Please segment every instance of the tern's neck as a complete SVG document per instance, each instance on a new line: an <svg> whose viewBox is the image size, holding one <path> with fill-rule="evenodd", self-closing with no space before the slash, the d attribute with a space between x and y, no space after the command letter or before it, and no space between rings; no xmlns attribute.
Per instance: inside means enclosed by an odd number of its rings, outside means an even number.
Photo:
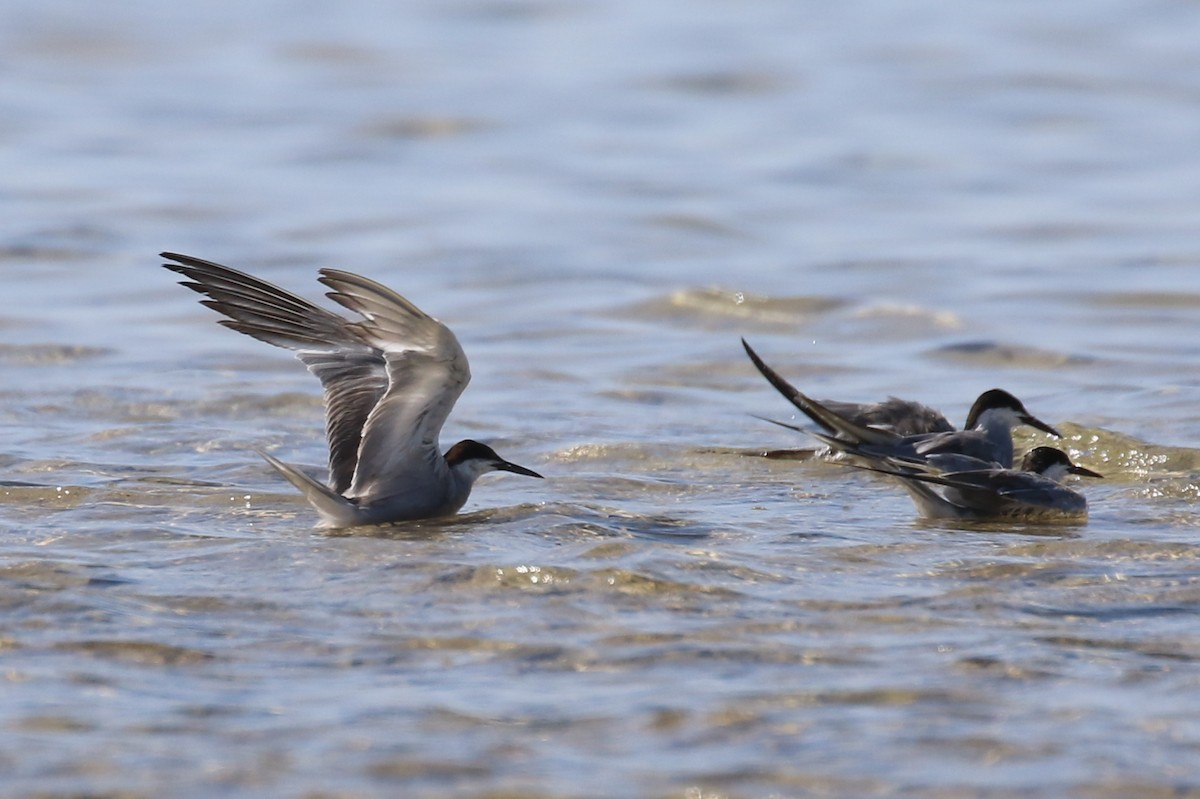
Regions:
<svg viewBox="0 0 1200 799"><path fill-rule="evenodd" d="M456 489L462 492L465 497L470 491L475 481L484 474L494 470L490 463L476 459L471 459L456 463L449 468Z"/></svg>
<svg viewBox="0 0 1200 799"><path fill-rule="evenodd" d="M1008 468L1012 466L1013 452L1012 431L1020 422L1015 413L1007 409L992 409L982 413L973 429L984 434L993 448L995 453L994 459Z"/></svg>
<svg viewBox="0 0 1200 799"><path fill-rule="evenodd" d="M1021 420L1016 412L1008 408L993 408L985 411L980 414L973 429L989 432L995 429L1003 431L1011 435L1012 429L1021 424Z"/></svg>

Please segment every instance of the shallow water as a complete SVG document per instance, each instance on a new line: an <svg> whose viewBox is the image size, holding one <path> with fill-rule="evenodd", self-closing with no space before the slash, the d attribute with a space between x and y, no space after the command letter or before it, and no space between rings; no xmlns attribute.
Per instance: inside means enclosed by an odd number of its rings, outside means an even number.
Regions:
<svg viewBox="0 0 1200 799"><path fill-rule="evenodd" d="M270 796L675 797L840 796L1199 796L1200 413L1196 412L1200 251L1195 235L1200 133L1199 8L1182 2L1015 4L954 9L938 4L408 2L393 8L277 2L95 5L57 0L0 10L0 262L7 299L0 310L1 393L0 548L0 766L5 796ZM221 328L154 255L167 248L225 262L318 298L317 267L351 268L394 287L457 331L475 374L443 438L477 437L548 478L486 477L459 518L331 535L314 530L315 514L253 451L316 466L324 457L316 382L286 354ZM1086 526L968 525L922 522L897 487L833 464L761 459L761 452L812 443L751 416L793 417L740 351L741 335L807 392L841 399L922 398L961 422L974 395L1001 384L1066 433L1072 456L1108 479L1081 485L1093 508Z"/></svg>

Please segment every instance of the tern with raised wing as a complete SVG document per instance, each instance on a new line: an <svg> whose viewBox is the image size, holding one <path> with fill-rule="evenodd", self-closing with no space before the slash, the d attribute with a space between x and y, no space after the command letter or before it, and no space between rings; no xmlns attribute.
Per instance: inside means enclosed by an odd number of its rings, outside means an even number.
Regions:
<svg viewBox="0 0 1200 799"><path fill-rule="evenodd" d="M745 351L761 374L791 403L824 431L812 433L835 451L878 458L903 457L921 459L937 456L963 456L1011 469L1014 455L1012 432L1018 425L1028 425L1061 438L1061 434L1053 427L1030 414L1016 397L1001 389L992 389L981 394L970 410L964 431L927 432L905 435L892 430L857 421L803 394L763 361L743 338Z"/></svg>
<svg viewBox="0 0 1200 799"><path fill-rule="evenodd" d="M996 520L1032 521L1083 520L1087 515L1087 502L1084 495L1061 483L1069 474L1102 479L1101 474L1073 463L1065 452L1052 447L1039 446L1026 453L1019 469L1002 469L980 463L979 468L942 472L926 464L914 464L888 459L855 461L858 467L892 476L908 491L921 515L927 518L948 518L979 521Z"/></svg>
<svg viewBox="0 0 1200 799"><path fill-rule="evenodd" d="M452 515L464 505L477 478L494 470L541 478L538 473L505 460L487 445L471 440L460 441L443 454L439 448L440 430L471 377L466 357L453 332L395 292L365 277L334 269L319 269L319 281L331 290L326 296L363 318L352 321L253 276L219 264L166 251L164 267L187 277L180 284L208 297L200 302L226 317L220 324L272 345L291 350L321 382L324 392L329 459L328 486L263 452L263 457L303 494L319 513L322 527L339 528Z"/></svg>

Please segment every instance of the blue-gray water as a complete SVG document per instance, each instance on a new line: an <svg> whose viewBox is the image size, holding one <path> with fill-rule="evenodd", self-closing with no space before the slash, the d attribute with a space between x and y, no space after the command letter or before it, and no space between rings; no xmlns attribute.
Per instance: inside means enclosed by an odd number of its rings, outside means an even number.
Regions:
<svg viewBox="0 0 1200 799"><path fill-rule="evenodd" d="M0 9L0 423L0 677L0 795L51 797L810 797L1200 796L1200 410L1200 237L1200 6L1184 2L887 3L518 1L97 3L16 1ZM314 514L253 450L316 466L324 460L318 386L288 354L230 332L156 264L165 248L232 264L315 298L319 266L356 270L394 287L456 330L475 374L443 438L479 437L548 478L485 477L460 518L347 536L313 531ZM979 391L1003 385L1067 433L1072 455L1108 478L1081 485L1093 508L1086 527L969 527L920 522L897 487L832 464L768 461L746 453L810 443L750 416L789 418L788 407L743 357L740 335L810 394L848 400L919 397L960 420Z"/></svg>

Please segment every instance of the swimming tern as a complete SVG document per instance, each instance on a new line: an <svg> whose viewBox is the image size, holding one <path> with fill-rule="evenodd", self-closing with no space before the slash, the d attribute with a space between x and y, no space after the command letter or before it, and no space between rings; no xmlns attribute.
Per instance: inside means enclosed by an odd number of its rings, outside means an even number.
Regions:
<svg viewBox="0 0 1200 799"><path fill-rule="evenodd" d="M220 324L270 344L291 350L321 382L324 392L329 459L329 486L267 454L259 453L305 496L319 513L322 527L337 528L452 515L464 505L477 478L494 470L541 478L538 473L505 460L487 445L471 440L460 441L442 455L437 444L442 426L471 377L466 356L451 330L390 289L359 275L334 269L319 269L319 281L332 290L326 296L362 317L362 321L351 321L260 279L222 265L181 254L164 252L165 267L188 278L180 284L208 297L200 302L227 317Z"/></svg>
<svg viewBox="0 0 1200 799"><path fill-rule="evenodd" d="M981 464L981 468L941 472L928 465L907 464L887 459L856 461L855 466L892 476L908 491L921 515L928 518L950 518L968 520L1015 520L1038 521L1069 520L1087 518L1087 500L1082 494L1061 483L1068 474L1102 479L1101 474L1073 463L1067 454L1053 447L1039 446L1025 454L1020 469L1003 469Z"/></svg>
<svg viewBox="0 0 1200 799"><path fill-rule="evenodd" d="M1001 389L991 389L980 395L970 410L964 430L929 432L905 435L850 418L803 394L763 361L743 338L745 351L760 372L780 393L824 431L812 433L835 451L871 457L907 457L923 459L935 456L964 456L1011 469L1014 454L1011 430L1020 425L1029 425L1061 438L1061 434L1053 427L1030 414L1016 397Z"/></svg>

